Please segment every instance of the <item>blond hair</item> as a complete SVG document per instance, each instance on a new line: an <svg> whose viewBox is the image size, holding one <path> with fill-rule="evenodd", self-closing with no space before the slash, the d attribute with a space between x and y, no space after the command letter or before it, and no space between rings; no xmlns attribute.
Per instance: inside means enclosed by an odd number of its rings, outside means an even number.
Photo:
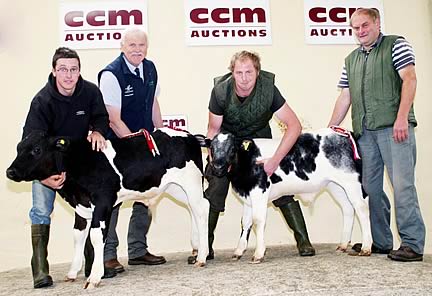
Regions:
<svg viewBox="0 0 432 296"><path fill-rule="evenodd" d="M261 64L260 60L261 60L258 54L259 53L257 53L244 50L234 54L231 59L228 69L232 72L234 71L235 63L238 61L243 61L247 59L249 59L252 61L253 65L258 73L261 69Z"/></svg>

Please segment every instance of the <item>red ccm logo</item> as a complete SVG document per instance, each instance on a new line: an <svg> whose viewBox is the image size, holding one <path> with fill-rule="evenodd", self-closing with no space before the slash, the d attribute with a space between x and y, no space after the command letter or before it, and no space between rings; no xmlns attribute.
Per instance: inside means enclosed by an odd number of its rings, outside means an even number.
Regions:
<svg viewBox="0 0 432 296"><path fill-rule="evenodd" d="M106 11L102 10L95 10L86 13L86 15L84 11L71 11L66 14L64 18L66 25L70 27L84 27L84 22L90 26L113 26L122 25L122 26L131 24L131 18L133 18L133 24L138 25L143 24L143 16L141 10L133 10L129 11L125 10L110 10Z"/></svg>
<svg viewBox="0 0 432 296"><path fill-rule="evenodd" d="M314 7L309 10L309 18L312 22L317 23L325 23L329 22L338 23L349 23L350 18L357 8L335 7L329 9L325 7Z"/></svg>
<svg viewBox="0 0 432 296"><path fill-rule="evenodd" d="M266 28L267 22L266 13L265 9L260 7L254 8L223 7L221 8L195 8L190 11L189 15L192 26L191 27L190 38L222 38L257 38L266 37L268 33Z"/></svg>
<svg viewBox="0 0 432 296"><path fill-rule="evenodd" d="M92 10L90 11L74 10L65 13L64 18L64 22L67 27L65 31L66 33L63 38L65 42L86 41L100 41L121 40L123 27L133 24L134 25L143 25L143 12L137 9L127 10L122 9L120 10Z"/></svg>
<svg viewBox="0 0 432 296"><path fill-rule="evenodd" d="M254 22L262 23L266 23L266 16L264 8L253 8L255 9L247 8L214 8L210 12L208 8L196 8L190 11L190 19L193 23L198 24L207 24L211 21L218 24L235 23L256 23ZM256 15L256 21L254 20Z"/></svg>

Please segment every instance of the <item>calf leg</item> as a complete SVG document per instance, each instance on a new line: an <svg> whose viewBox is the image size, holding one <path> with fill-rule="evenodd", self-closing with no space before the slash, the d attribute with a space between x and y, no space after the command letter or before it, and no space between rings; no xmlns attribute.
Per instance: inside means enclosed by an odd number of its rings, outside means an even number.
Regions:
<svg viewBox="0 0 432 296"><path fill-rule="evenodd" d="M245 203L243 206L242 226L242 230L238 244L238 245L232 257L233 260L238 260L241 258L245 251L247 247L249 237L251 229L252 229L252 210L251 206Z"/></svg>
<svg viewBox="0 0 432 296"><path fill-rule="evenodd" d="M102 228L90 228L90 237L94 250L94 259L91 272L88 278L84 288L90 288L97 287L99 284L103 275L104 275L103 254L104 243L103 240Z"/></svg>
<svg viewBox="0 0 432 296"><path fill-rule="evenodd" d="M83 261L84 247L91 223L92 212L91 208L84 208L79 206L76 207L75 218L75 223L73 232L74 234L74 254L70 269L69 270L65 279L65 281L74 281L77 277L78 272L81 270Z"/></svg>
<svg viewBox="0 0 432 296"><path fill-rule="evenodd" d="M336 201L340 205L342 209L343 219L343 229L340 243L337 248L338 251L346 251L351 240L353 226L354 224L354 209L347 195L342 187L335 183L330 182L327 187L333 197Z"/></svg>
<svg viewBox="0 0 432 296"><path fill-rule="evenodd" d="M193 218L191 222L196 224L192 227L192 231L196 230L199 234L192 234L192 237L197 236L199 244L198 242L197 262L194 264L197 266L204 266L206 262L206 258L209 253L208 228L209 208L209 204L208 200L203 197L202 190L201 188L196 188L196 192L189 191L188 194L189 204ZM195 249L194 245L191 246Z"/></svg>
<svg viewBox="0 0 432 296"><path fill-rule="evenodd" d="M265 244L264 235L267 211L267 206L268 198L267 193L263 194L260 192L250 195L252 206L252 218L256 228L256 248L252 259L252 263L260 263L264 260L264 256L266 248Z"/></svg>
<svg viewBox="0 0 432 296"><path fill-rule="evenodd" d="M345 191L350 201L354 208L359 221L362 232L362 248L359 254L361 256L368 256L371 254L372 238L370 222L369 209L367 202L363 197L360 183L356 182L353 182L344 187Z"/></svg>
<svg viewBox="0 0 432 296"><path fill-rule="evenodd" d="M190 211L191 219L191 239L192 253L192 257L189 259L188 257L188 260L192 260L189 264L194 264L196 261L196 257L198 253L199 245L199 234L198 229L197 222L194 215Z"/></svg>
<svg viewBox="0 0 432 296"><path fill-rule="evenodd" d="M94 255L93 263L90 275L88 277L84 288L93 288L98 286L104 274L104 246L108 231L108 226L110 222L110 218L112 210L111 206L112 205L108 204L103 206L96 206L94 209L94 213L92 223L90 230L90 236L91 244L93 245Z"/></svg>

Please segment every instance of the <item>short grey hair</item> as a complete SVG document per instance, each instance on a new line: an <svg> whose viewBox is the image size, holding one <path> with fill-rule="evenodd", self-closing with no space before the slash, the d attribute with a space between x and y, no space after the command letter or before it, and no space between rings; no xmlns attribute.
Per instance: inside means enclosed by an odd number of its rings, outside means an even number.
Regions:
<svg viewBox="0 0 432 296"><path fill-rule="evenodd" d="M142 26L133 26L129 27L123 32L122 37L120 42L121 46L123 46L125 42L126 37L132 35L139 33L144 34L147 46L148 44L148 36L146 32Z"/></svg>

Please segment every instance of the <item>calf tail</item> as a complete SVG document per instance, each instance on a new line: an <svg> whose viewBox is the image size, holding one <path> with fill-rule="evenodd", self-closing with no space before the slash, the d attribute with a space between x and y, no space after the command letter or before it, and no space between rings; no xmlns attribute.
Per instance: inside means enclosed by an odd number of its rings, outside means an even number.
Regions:
<svg viewBox="0 0 432 296"><path fill-rule="evenodd" d="M201 147L206 147L207 149L210 145L211 140L204 136L205 135L199 134L195 134L194 136L197 140Z"/></svg>
<svg viewBox="0 0 432 296"><path fill-rule="evenodd" d="M367 198L367 194L364 189L362 182L362 156L360 151L358 151L360 158L356 159L354 159L354 162L355 168L359 175L359 181L361 184L363 198ZM358 148L358 142L353 133L351 132L352 137L355 141L355 144Z"/></svg>

